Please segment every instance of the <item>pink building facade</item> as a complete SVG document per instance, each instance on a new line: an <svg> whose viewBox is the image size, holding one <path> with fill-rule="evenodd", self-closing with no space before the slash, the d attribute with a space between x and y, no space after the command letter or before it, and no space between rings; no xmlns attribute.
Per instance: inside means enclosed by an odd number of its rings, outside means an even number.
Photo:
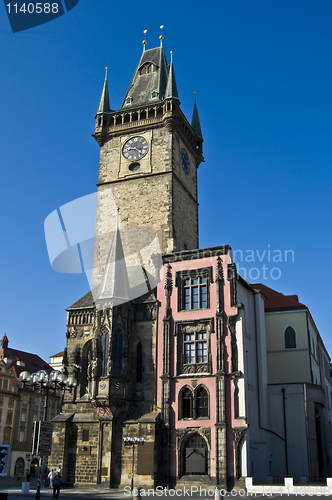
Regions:
<svg viewBox="0 0 332 500"><path fill-rule="evenodd" d="M246 384L239 382L243 377L245 358L243 343L243 331L237 327L243 323L244 304L237 304L238 278L228 245L208 249L189 251L164 256L163 276L156 293L159 301L157 347L157 404L160 409L165 427L164 432L168 437L165 441L165 472L167 468L169 484L179 483L195 476L203 476L206 483L228 485L247 473L248 447L243 444L249 439L246 406ZM241 286L252 296L256 293L242 280Z"/></svg>

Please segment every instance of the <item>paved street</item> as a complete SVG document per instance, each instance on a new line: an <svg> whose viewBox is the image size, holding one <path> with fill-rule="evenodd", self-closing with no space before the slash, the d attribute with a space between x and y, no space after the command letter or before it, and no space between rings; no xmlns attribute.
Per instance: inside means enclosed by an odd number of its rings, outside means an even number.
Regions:
<svg viewBox="0 0 332 500"><path fill-rule="evenodd" d="M87 488L71 488L61 487L59 499L64 500L96 499L133 500L129 492L122 489L111 489L105 486ZM170 498L189 498L193 500L203 499L207 499L215 500L215 495L213 490L202 490L200 495L199 485L190 490L190 488L183 489L183 487L172 490L143 490L142 500L147 499L161 499L169 500ZM1 493L7 493L7 500L31 500L35 499L37 484L37 479L33 478L30 483L29 495L23 495L21 483L12 478L0 478L0 500L5 500ZM228 492L223 491L223 493L220 497L220 500L224 497L241 499L260 498L287 499L294 500L303 497L303 495L264 495L256 494L248 495L244 494L244 490ZM41 490L40 499L49 500L53 498L53 491L48 487L42 485ZM326 495L307 495L312 499L322 499Z"/></svg>

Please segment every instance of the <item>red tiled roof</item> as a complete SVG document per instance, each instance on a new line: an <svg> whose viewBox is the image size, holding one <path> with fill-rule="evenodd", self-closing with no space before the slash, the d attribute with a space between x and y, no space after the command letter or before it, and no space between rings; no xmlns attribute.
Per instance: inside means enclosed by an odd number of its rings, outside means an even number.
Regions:
<svg viewBox="0 0 332 500"><path fill-rule="evenodd" d="M58 353L51 356L50 357L50 358L59 357L63 357L64 355L64 351L62 351Z"/></svg>
<svg viewBox="0 0 332 500"><path fill-rule="evenodd" d="M7 370L12 373L18 378L19 374L23 371L27 371L31 374L40 370L46 370L49 374L52 370L52 367L38 356L38 355L25 352L10 348L4 348L0 350L0 358L8 358L8 360L13 360L12 366L9 366ZM16 365L18 360L24 362L25 366Z"/></svg>
<svg viewBox="0 0 332 500"><path fill-rule="evenodd" d="M270 309L302 309L307 307L304 304L300 303L297 295L285 295L270 288L263 284L249 284L254 289L260 290L266 298L264 302L264 306L265 310Z"/></svg>

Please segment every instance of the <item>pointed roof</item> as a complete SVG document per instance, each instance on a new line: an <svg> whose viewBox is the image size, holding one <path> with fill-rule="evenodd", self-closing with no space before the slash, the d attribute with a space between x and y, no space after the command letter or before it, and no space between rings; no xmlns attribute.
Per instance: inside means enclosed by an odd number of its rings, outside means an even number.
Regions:
<svg viewBox="0 0 332 500"><path fill-rule="evenodd" d="M177 88L174 71L172 59L172 51L171 53L171 63L169 67L169 72L166 90L165 94L165 98L174 98L178 99L178 93Z"/></svg>
<svg viewBox="0 0 332 500"><path fill-rule="evenodd" d="M197 106L196 101L196 92L195 94L195 101L193 111L192 120L191 125L194 131L198 137L203 138L202 135L202 133L200 123Z"/></svg>
<svg viewBox="0 0 332 500"><path fill-rule="evenodd" d="M66 311L74 310L79 309L93 308L94 304L93 295L91 291L90 291L82 297L77 301L67 308Z"/></svg>
<svg viewBox="0 0 332 500"><path fill-rule="evenodd" d="M103 277L96 296L96 301L109 300L113 300L115 305L125 302L130 300L130 289L128 276L119 226L119 215L118 213L116 227L110 250L106 264Z"/></svg>
<svg viewBox="0 0 332 500"><path fill-rule="evenodd" d="M129 87L122 105L122 108L129 108L152 104L155 102L162 102L165 98L167 82L168 82L169 67L168 67L164 50L162 46L159 47L143 51L139 62ZM140 74L142 67L152 63L155 67L155 71ZM157 93L156 97L152 97L152 92L156 91Z"/></svg>
<svg viewBox="0 0 332 500"><path fill-rule="evenodd" d="M106 67L106 71L104 84L100 101L97 113L98 114L110 113L111 111L109 103L109 94L108 90L107 73L107 68Z"/></svg>

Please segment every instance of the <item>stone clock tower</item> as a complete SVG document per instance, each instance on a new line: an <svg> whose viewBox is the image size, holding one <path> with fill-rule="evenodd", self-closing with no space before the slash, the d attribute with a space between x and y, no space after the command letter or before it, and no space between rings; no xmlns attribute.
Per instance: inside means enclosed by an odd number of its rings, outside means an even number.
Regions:
<svg viewBox="0 0 332 500"><path fill-rule="evenodd" d="M128 445L128 439L133 436L143 439L145 445L137 450L136 474L142 484L150 486L157 485L165 473L162 451L167 445L161 414L156 400L157 388L157 317L159 304L155 286L151 283L150 262L154 265L160 254L198 248L197 169L202 160L202 135L195 103L191 126L181 111L172 62L168 66L162 45L156 49L144 50L121 108L116 111L110 110L107 74L96 118L95 137L100 147L100 158L95 232L93 289L67 309L67 341L62 371L78 380L74 391L65 394L61 413L53 422L53 440L49 466L54 468L62 464L64 483L87 485L105 483L115 486L131 484L132 450ZM151 242L158 241L158 250L154 251L144 252ZM138 261L132 262L135 255L139 255Z"/></svg>
<svg viewBox="0 0 332 500"><path fill-rule="evenodd" d="M157 48L146 50L144 49L120 110L110 110L107 77L107 73L96 119L96 124L94 136L100 146L100 157L98 187L98 200L96 225L97 251L100 258L98 265L103 267L109 250L110 240L109 235L114 231L116 214L114 206L119 207L122 226L125 231L129 227L140 227L153 229L157 234L162 253L198 248L197 168L203 160L202 151L202 136L196 104L195 104L191 126L181 111L172 61L168 66L162 45ZM143 243L135 240L135 235L128 247L136 247ZM111 191L112 195L113 211L108 197L102 194ZM142 238L142 232L137 231L138 238Z"/></svg>

